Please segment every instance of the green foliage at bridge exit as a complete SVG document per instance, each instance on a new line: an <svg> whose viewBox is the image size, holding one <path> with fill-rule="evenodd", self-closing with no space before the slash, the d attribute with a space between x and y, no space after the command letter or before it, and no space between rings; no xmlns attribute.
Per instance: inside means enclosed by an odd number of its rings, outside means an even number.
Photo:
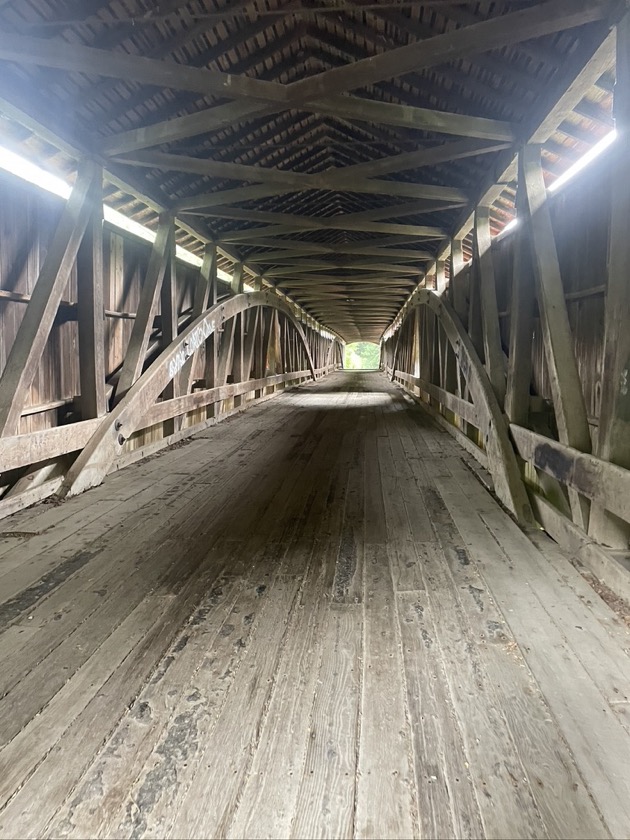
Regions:
<svg viewBox="0 0 630 840"><path fill-rule="evenodd" d="M344 368L350 370L373 370L379 368L380 356L380 347L375 344L367 342L358 342L346 345L344 356Z"/></svg>

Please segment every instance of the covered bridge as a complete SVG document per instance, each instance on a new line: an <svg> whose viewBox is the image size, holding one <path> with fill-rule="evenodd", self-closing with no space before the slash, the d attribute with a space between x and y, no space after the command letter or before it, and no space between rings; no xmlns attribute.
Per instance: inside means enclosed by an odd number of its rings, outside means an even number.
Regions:
<svg viewBox="0 0 630 840"><path fill-rule="evenodd" d="M628 838L630 834L630 240L630 10L627 0L28 0L0 2L0 837ZM355 341L379 344L380 370L344 370L344 355Z"/></svg>

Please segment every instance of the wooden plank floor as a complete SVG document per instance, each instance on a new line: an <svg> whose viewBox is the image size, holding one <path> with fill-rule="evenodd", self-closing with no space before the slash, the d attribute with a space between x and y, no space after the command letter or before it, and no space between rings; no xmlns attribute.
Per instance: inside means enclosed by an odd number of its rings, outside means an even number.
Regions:
<svg viewBox="0 0 630 840"><path fill-rule="evenodd" d="M630 836L630 632L544 534L530 541L501 509L465 464L463 450L381 375L345 373L286 393L204 432L189 442L113 475L101 487L58 505L44 504L0 522L0 837L6 837L598 838Z"/></svg>

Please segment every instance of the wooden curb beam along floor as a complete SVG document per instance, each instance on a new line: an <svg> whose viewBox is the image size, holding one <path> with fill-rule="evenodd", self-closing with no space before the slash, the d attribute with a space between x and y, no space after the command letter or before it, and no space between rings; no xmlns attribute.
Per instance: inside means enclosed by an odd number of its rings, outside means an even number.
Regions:
<svg viewBox="0 0 630 840"><path fill-rule="evenodd" d="M0 696L0 836L57 837L625 837L630 826L630 780L625 770L630 752L630 630L542 532L523 533L469 471L464 450L380 373L339 373L282 395L105 480L104 484L78 497L21 512L2 522L0 545Z"/></svg>

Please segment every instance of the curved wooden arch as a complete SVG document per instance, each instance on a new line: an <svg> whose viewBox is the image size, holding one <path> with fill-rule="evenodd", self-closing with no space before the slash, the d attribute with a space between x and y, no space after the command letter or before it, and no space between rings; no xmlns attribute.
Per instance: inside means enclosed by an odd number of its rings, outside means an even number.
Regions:
<svg viewBox="0 0 630 840"><path fill-rule="evenodd" d="M286 316L296 330L306 355L311 375L316 379L316 372L308 344L301 326L287 305L274 294L266 292L257 292L237 295L213 306L191 323L161 354L139 378L112 412L106 415L68 472L59 491L60 496L75 495L101 483L107 474L113 461L119 456L126 440L139 428L147 412L167 386L179 373L188 359L202 346L207 339L227 321L244 312L256 307L270 307L278 310Z"/></svg>
<svg viewBox="0 0 630 840"><path fill-rule="evenodd" d="M410 315L424 305L435 313L455 354L459 366L466 379L476 413L478 427L483 437L489 468L492 474L496 493L500 500L511 510L520 522L533 525L535 521L514 450L509 437L507 424L485 369L469 337L455 312L448 303L430 290L422 289L417 292L410 308L400 326L392 360L392 380L396 374L401 332Z"/></svg>

